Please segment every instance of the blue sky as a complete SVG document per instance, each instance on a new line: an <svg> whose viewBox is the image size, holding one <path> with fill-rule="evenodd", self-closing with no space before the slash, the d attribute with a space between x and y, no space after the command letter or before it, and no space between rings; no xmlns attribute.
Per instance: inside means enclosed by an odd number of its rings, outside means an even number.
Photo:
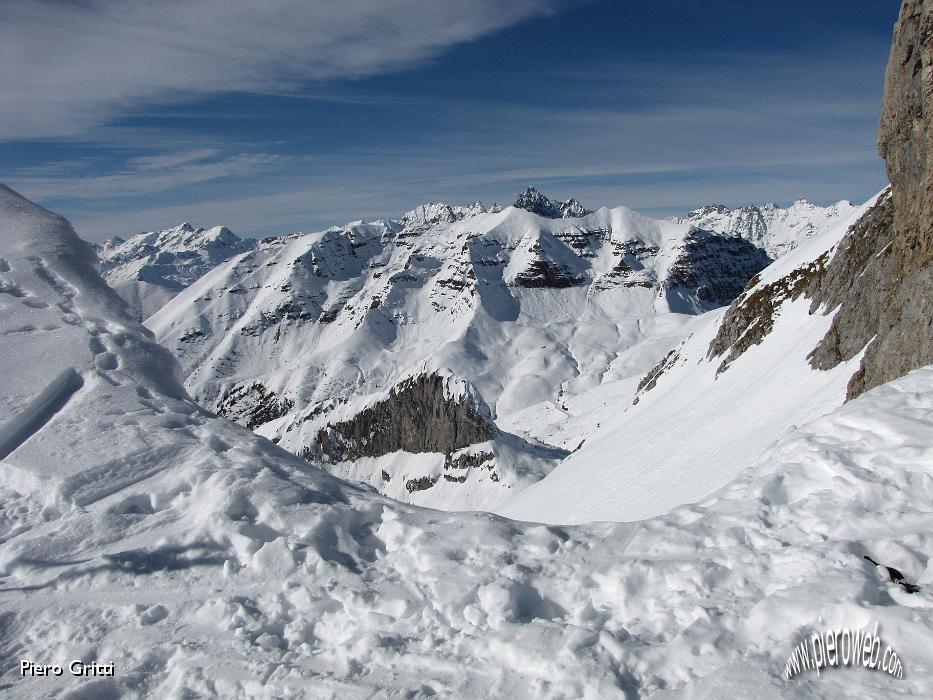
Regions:
<svg viewBox="0 0 933 700"><path fill-rule="evenodd" d="M508 203L528 183L555 197L577 196L587 207L625 205L653 215L677 214L711 201L734 205L772 200L785 204L801 196L820 202L865 200L886 185L883 161L875 153L875 134L891 33L900 4L895 0L640 3L560 0L344 0L340 3L271 0L261 3L203 0L150 2L5 0L0 18L0 178L22 194L69 217L83 236L92 239L173 225L183 220L204 226L222 223L246 235L314 230L353 219L395 216L424 201Z"/></svg>

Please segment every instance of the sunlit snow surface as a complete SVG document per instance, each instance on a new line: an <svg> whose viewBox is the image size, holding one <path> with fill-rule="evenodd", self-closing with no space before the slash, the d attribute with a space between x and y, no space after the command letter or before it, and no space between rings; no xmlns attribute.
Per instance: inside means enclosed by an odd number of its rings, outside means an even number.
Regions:
<svg viewBox="0 0 933 700"><path fill-rule="evenodd" d="M655 388L642 394L637 404L619 402L613 412L594 404L589 411L602 415L602 427L587 437L586 443L540 482L529 487L496 510L513 518L566 524L603 520L634 520L658 515L682 504L695 501L728 482L773 443L788 427L811 420L843 404L848 381L860 364L861 354L829 371L813 370L807 357L829 329L835 309L811 309L811 301L804 296L777 306L773 330L740 356L724 372L718 372L724 357L707 357L726 309L714 310L695 320L690 334L677 349L674 363L658 380ZM832 251L848 229L875 200L851 211L818 237L806 241L761 272L747 295ZM587 396L579 398L576 411L585 414Z"/></svg>
<svg viewBox="0 0 933 700"><path fill-rule="evenodd" d="M407 506L341 483L232 423L209 416L179 391L174 363L125 312L92 270L90 253L65 222L0 188L0 341L3 351L0 487L0 689L14 698L350 697L668 697L929 697L933 690L930 543L933 521L933 369L918 370L786 435L760 461L702 503L636 523L559 527L516 523L491 515L449 514ZM884 639L902 655L907 677L899 682L879 673L844 669L785 682L780 675L792 646L812 628L872 626L877 619ZM65 664L73 658L116 663L114 679L19 678L19 660ZM861 559L865 552L903 572L923 590L910 597Z"/></svg>

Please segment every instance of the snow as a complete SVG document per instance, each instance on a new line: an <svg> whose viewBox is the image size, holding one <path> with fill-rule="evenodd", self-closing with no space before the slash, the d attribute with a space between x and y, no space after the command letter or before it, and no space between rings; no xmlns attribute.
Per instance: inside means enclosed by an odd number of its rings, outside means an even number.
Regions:
<svg viewBox="0 0 933 700"><path fill-rule="evenodd" d="M141 320L150 316L181 290L215 266L242 252L252 249L256 244L251 240L242 240L226 227L218 226L209 229L195 228L186 222L173 228L160 231L139 233L126 240L116 236L97 247L101 262L101 271L106 281L126 300L134 316Z"/></svg>
<svg viewBox="0 0 933 700"><path fill-rule="evenodd" d="M18 434L0 465L0 643L5 652L0 687L22 698L503 697L841 697L931 696L933 690L931 534L933 509L933 368L924 368L786 432L759 455L746 454L730 482L698 502L640 522L557 526L517 522L487 513L448 513L406 505L332 477L243 428L202 411L177 385L175 361L136 324L94 271L92 253L65 221L0 188L1 341L8 364L0 387L7 416L41 416L3 434ZM904 660L905 680L853 669L783 680L783 662L802 635L824 626L867 627L875 624ZM114 678L19 677L19 657L39 663L114 662ZM862 558L865 553L901 571L922 590L910 596Z"/></svg>
<svg viewBox="0 0 933 700"><path fill-rule="evenodd" d="M744 207L732 210L722 205L707 205L674 220L683 223L691 223L700 228L743 237L762 247L775 259L789 252L802 242L812 238L844 218L850 216L857 207L848 201L843 200L827 207L821 207L803 199L799 199L785 209L773 203Z"/></svg>
<svg viewBox="0 0 933 700"><path fill-rule="evenodd" d="M417 371L447 372L469 383L489 406L498 427L523 439L565 449L575 448L582 436L563 437L554 407L577 402L577 395L609 382L644 375L672 345L680 342L696 309L704 307L695 290L674 286L670 273L682 258L694 226L649 218L622 206L554 220L517 207L488 211L479 203L467 208L432 203L414 209L398 221L360 222L288 239L265 239L255 248L213 268L148 319L145 324L177 355L186 373L186 386L200 404L216 410L231 390L258 382L293 409L255 429L294 453L302 453L322 427L383 399L393 387ZM490 509L554 467L541 451L509 456L497 449L498 481L490 484L482 470L463 484L444 484L412 495L383 479L381 463L336 465L333 473L364 481L391 496L434 507ZM540 261L562 271L570 286L535 287L534 265ZM424 477L435 477L436 457L408 461L422 466ZM712 249L710 258L723 260L724 277L732 274L732 257ZM663 327L660 343L652 334Z"/></svg>
<svg viewBox="0 0 933 700"><path fill-rule="evenodd" d="M697 501L728 482L788 428L815 418L844 403L847 382L860 364L859 355L827 372L811 369L807 357L830 328L832 314L810 313L810 299L804 297L782 304L773 329L762 342L746 351L724 372L718 371L723 358L706 357L725 310L712 311L697 319L690 335L677 349L674 365L660 377L656 388L643 394L635 405L618 405L580 448L540 482L516 495L496 511L514 518L567 524L599 520L628 521L659 515L679 505ZM874 199L765 269L745 296L821 256L837 244L854 221L873 204ZM584 404L579 410L590 413L601 411L599 406Z"/></svg>

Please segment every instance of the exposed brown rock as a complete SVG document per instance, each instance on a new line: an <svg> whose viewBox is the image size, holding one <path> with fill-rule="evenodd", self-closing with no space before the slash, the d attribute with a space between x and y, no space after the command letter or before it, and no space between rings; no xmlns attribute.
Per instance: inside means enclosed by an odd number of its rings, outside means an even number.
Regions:
<svg viewBox="0 0 933 700"><path fill-rule="evenodd" d="M636 389L636 395L633 400L633 406L639 402L641 394L652 390L655 386L659 378L674 365L679 358L679 351L676 349L668 352L663 359L641 379ZM573 451L577 451L583 444L582 440L579 446Z"/></svg>
<svg viewBox="0 0 933 700"><path fill-rule="evenodd" d="M831 262L811 290L814 312L817 306L822 306L824 312L839 309L827 334L810 355L811 365L818 369L828 370L860 353L876 334L887 305L882 301L892 294L892 281L891 274L894 230L893 223L893 200L889 191L855 224L838 246Z"/></svg>
<svg viewBox="0 0 933 700"><path fill-rule="evenodd" d="M435 485L439 479L439 476L423 476L419 478L406 481L406 490L410 493L429 489Z"/></svg>
<svg viewBox="0 0 933 700"><path fill-rule="evenodd" d="M773 329L775 317L783 303L794 300L805 294L810 295L824 272L828 255L825 254L816 260L797 268L777 281L754 289L755 279L750 283L748 288L731 304L720 325L716 336L711 343L708 353L710 359L728 353L717 370L717 374L727 370L729 365L751 347L761 343Z"/></svg>
<svg viewBox="0 0 933 700"><path fill-rule="evenodd" d="M878 133L878 150L885 159L892 188L891 201L876 208L848 234L838 253L830 264L825 281L814 298L829 308L841 304L830 331L812 357L814 365L824 369L851 357L868 344L861 366L849 383L847 395L851 399L869 389L899 377L916 368L933 363L933 164L930 160L933 145L933 0L905 0L896 27L886 75L885 93Z"/></svg>
<svg viewBox="0 0 933 700"><path fill-rule="evenodd" d="M847 233L828 262L825 255L808 270L799 269L779 282L743 295L732 304L709 351L711 357L729 353L719 370L770 332L776 307L784 300L804 294L813 300L811 311L836 312L830 329L809 357L813 367L827 371L865 351L859 370L851 377L846 394L849 399L933 361L933 162L933 26L933 0L905 0L895 30L878 133L878 148L886 163L892 187Z"/></svg>

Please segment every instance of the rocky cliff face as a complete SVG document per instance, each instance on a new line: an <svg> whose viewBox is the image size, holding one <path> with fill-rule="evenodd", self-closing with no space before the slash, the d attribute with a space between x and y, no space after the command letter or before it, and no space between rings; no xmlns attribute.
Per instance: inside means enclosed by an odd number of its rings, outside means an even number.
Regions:
<svg viewBox="0 0 933 700"><path fill-rule="evenodd" d="M771 331L776 310L783 301L804 295L812 300L811 311L835 312L831 327L809 357L812 367L827 371L865 351L860 366L847 385L848 400L872 388L902 376L912 370L933 363L933 165L930 161L933 117L933 0L905 0L895 31L878 134L878 150L885 159L891 186L848 232L833 251L764 288L752 289L753 284L731 305L709 350L712 358L731 350L720 365L721 372L750 346L757 344Z"/></svg>
<svg viewBox="0 0 933 700"><path fill-rule="evenodd" d="M682 294L682 310L691 313L700 313L729 304L741 293L747 282L773 261L764 251L741 237L727 237L707 231L695 230L685 238L683 249L668 272L668 278L664 283L669 295Z"/></svg>
<svg viewBox="0 0 933 700"><path fill-rule="evenodd" d="M868 344L859 371L853 376L848 388L848 399L933 361L933 165L930 161L933 122L933 3L929 0L905 0L896 28L886 76L886 87L878 135L878 150L885 159L892 187L890 198L884 198L843 240L813 298L827 308L841 307L828 334L812 356L813 365L824 370L852 357Z"/></svg>
<svg viewBox="0 0 933 700"><path fill-rule="evenodd" d="M318 432L317 441L324 455L332 461L345 461L368 457L378 457L399 451L414 453L431 452L449 454L464 447L494 439L498 433L489 415L489 409L469 386L435 374L428 374L411 378L394 387L387 398L361 411L349 420L330 424Z"/></svg>

